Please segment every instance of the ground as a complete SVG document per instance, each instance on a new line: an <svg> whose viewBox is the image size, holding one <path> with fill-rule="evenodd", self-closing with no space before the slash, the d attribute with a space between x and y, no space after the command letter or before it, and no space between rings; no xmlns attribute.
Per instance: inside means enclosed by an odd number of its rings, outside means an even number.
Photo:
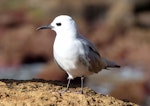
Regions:
<svg viewBox="0 0 150 106"><path fill-rule="evenodd" d="M18 80L0 80L0 105L3 106L47 106L69 106L67 105L76 106L100 106L98 105L105 106L109 106L107 105L114 106L139 106L135 104L130 102L125 102L114 98L107 95L98 94L96 93L92 90L86 87L84 89L84 93L82 94L79 93L80 89L80 87L75 86L71 86L70 91L71 92L62 92L65 88L65 84L62 83L57 81L49 81L43 80L36 79L32 80L28 80L24 81Z"/></svg>

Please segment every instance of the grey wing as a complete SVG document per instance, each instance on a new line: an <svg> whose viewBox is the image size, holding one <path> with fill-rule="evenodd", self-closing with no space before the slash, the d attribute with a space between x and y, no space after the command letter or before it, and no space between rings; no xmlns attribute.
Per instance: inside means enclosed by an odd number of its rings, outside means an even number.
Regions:
<svg viewBox="0 0 150 106"><path fill-rule="evenodd" d="M85 67L88 67L88 70L91 72L97 73L98 72L102 69L104 69L106 67L106 63L102 61L104 60L101 59L101 57L96 48L92 43L87 40L83 39L81 39L83 44L84 50L85 48L85 52L84 56L80 56L80 62L81 60L83 64L87 66Z"/></svg>
<svg viewBox="0 0 150 106"><path fill-rule="evenodd" d="M106 65L101 59L101 56L97 54L99 53L97 52L90 48L92 47L89 47L89 48L90 52L88 54L87 52L87 57L89 61L88 60L89 64L89 71L97 73L98 72L102 69L103 69L107 66Z"/></svg>

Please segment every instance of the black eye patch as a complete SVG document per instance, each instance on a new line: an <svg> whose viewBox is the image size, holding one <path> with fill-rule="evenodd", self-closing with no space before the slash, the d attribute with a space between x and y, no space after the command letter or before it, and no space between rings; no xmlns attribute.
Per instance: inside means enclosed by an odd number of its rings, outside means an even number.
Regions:
<svg viewBox="0 0 150 106"><path fill-rule="evenodd" d="M56 23L57 26L61 26L61 23Z"/></svg>

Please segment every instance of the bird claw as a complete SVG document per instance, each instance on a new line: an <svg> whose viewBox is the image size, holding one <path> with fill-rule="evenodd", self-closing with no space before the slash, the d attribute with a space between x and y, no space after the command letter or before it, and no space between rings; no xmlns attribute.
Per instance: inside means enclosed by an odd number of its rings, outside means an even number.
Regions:
<svg viewBox="0 0 150 106"><path fill-rule="evenodd" d="M70 93L71 91L70 92L67 88L66 90L62 90L58 92L61 93L66 93L64 92Z"/></svg>
<svg viewBox="0 0 150 106"><path fill-rule="evenodd" d="M81 94L83 94L83 91L78 92Z"/></svg>

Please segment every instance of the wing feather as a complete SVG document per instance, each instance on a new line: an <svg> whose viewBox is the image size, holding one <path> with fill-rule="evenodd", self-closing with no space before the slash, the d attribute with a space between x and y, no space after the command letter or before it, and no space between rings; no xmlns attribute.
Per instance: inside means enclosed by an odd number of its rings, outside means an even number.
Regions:
<svg viewBox="0 0 150 106"><path fill-rule="evenodd" d="M82 38L80 39L82 43L85 50L84 49L85 53L83 55L79 56L79 58L83 65L84 64L87 68L88 66L88 70L91 72L97 73L98 72L102 69L103 69L107 66L106 65L102 60L100 54L99 54L97 49L96 48L90 41L86 40L84 39L86 38Z"/></svg>

